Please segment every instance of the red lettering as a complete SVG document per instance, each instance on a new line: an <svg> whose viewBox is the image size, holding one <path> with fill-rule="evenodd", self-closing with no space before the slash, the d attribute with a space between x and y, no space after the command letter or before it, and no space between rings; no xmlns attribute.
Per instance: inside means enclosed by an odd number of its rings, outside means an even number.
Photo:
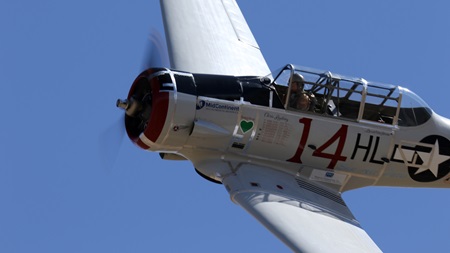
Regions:
<svg viewBox="0 0 450 253"><path fill-rule="evenodd" d="M316 157L326 158L331 160L327 167L330 169L334 169L338 161L346 161L347 157L342 156L342 152L345 145L346 138L348 130L348 125L341 125L341 128L326 142L321 146L314 151L312 155ZM301 157L303 153L305 147L310 133L312 119L306 118L302 118L298 121L304 125L300 141L295 154L289 159L286 161L297 163L302 163ZM338 141L336 150L333 154L323 152L335 142Z"/></svg>
<svg viewBox="0 0 450 253"><path fill-rule="evenodd" d="M308 138L311 126L312 119L306 118L302 118L298 121L304 125L302 134L296 153L294 154L295 155L286 161L298 163L302 163L301 158L302 154Z"/></svg>
<svg viewBox="0 0 450 253"><path fill-rule="evenodd" d="M319 157L326 158L331 160L327 168L332 169L334 169L335 166L338 161L346 161L347 157L341 155L344 147L347 134L348 126L346 125L342 125L340 129L324 144L313 152L313 156ZM335 142L337 141L338 139L338 144L336 150L334 154L324 153L323 151Z"/></svg>

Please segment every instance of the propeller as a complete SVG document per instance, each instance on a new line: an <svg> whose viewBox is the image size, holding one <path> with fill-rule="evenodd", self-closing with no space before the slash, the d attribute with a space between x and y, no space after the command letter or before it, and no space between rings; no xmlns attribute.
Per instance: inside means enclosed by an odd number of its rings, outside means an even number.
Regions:
<svg viewBox="0 0 450 253"><path fill-rule="evenodd" d="M103 166L104 166L106 171L110 172L114 166L120 150L124 137L126 131L125 126L125 114L131 116L136 112L138 104L133 100L129 101L126 99L124 100L118 99L115 106L125 110L125 113L115 122L99 135L99 152ZM164 38L154 27L148 36L143 58L140 72L152 67L170 67L170 63Z"/></svg>
<svg viewBox="0 0 450 253"><path fill-rule="evenodd" d="M156 29L152 29L148 38L148 42L146 46L144 57L142 63L141 72L146 70L150 68L161 67L170 67L170 62L168 57L167 48L165 45L164 40L160 33ZM123 109L128 116L133 117L140 114L144 108L142 105L142 101L137 101L132 97L129 99L118 99L116 103L116 107Z"/></svg>
<svg viewBox="0 0 450 253"><path fill-rule="evenodd" d="M142 71L152 67L165 67L170 68L170 62L168 54L167 46L166 45L165 40L159 31L154 28L152 28L150 33L148 37L148 42L146 46L144 57L142 64Z"/></svg>
<svg viewBox="0 0 450 253"><path fill-rule="evenodd" d="M122 115L106 129L100 134L99 139L99 151L100 159L104 168L106 172L111 172L117 159L119 152L123 142L124 136L126 131L124 122L125 122L124 116L126 115Z"/></svg>

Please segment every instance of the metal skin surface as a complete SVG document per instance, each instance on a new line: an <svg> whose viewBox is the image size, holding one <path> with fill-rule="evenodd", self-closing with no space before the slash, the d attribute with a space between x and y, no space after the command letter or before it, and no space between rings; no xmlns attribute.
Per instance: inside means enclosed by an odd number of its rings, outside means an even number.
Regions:
<svg viewBox="0 0 450 253"><path fill-rule="evenodd" d="M167 0L161 0L161 7L168 45L171 67L175 69L196 73L201 73L235 75L267 75L270 71L258 46L235 0L211 1L205 1L191 0L187 1ZM186 52L190 52L188 57Z"/></svg>
<svg viewBox="0 0 450 253"><path fill-rule="evenodd" d="M402 127L374 122L346 120L338 117L325 117L320 114L255 105L243 100L230 101L211 97L191 95L176 91L176 84L172 84L174 90L156 91L153 96L158 97L161 92L169 103L155 103L146 129L135 142L141 147L156 152L176 153L192 161L195 167L205 175L219 181L223 175L230 173L230 169L212 169L204 165L204 155L225 162L227 156L232 156L234 161L250 162L254 164L267 165L295 176L299 176L320 182L340 192L370 185L416 187L450 187L448 171L443 168L429 168L425 166L436 166L437 159L446 160L448 150L449 120L433 113L431 119L424 124L416 127ZM414 180L408 167L412 167L419 157L423 159L421 173L430 172L436 174L434 179L424 181ZM339 180L326 182L317 171L332 172L340 175ZM158 114L154 112L163 112L167 115ZM421 152L420 148L428 150Z"/></svg>

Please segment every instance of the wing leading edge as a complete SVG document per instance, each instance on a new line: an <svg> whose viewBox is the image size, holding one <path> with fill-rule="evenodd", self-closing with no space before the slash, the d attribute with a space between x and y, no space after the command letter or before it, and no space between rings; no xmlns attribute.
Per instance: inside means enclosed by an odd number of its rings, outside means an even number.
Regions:
<svg viewBox="0 0 450 253"><path fill-rule="evenodd" d="M246 164L242 164L236 172L224 178L223 182L230 194L232 200L246 210L295 252L375 252L381 251L359 224L341 198L340 194L324 187L269 168Z"/></svg>
<svg viewBox="0 0 450 253"><path fill-rule="evenodd" d="M161 7L169 53L172 68L195 73L221 74L228 75L268 75L270 71L257 43L252 34L235 0L161 0Z"/></svg>

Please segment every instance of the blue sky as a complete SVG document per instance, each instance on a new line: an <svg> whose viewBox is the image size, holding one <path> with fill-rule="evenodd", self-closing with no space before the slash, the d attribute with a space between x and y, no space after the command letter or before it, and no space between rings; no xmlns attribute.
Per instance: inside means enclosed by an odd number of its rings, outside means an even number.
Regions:
<svg viewBox="0 0 450 253"><path fill-rule="evenodd" d="M147 36L152 28L163 30L158 0L104 1L6 0L0 3L0 90L3 112L0 129L0 252L290 252L287 248L244 211L232 203L222 186L211 184L198 176L189 162L162 161L157 154L142 151L120 136L117 123L122 112L115 108L115 100L126 96L130 85L140 70ZM437 113L450 118L448 101L450 64L450 3L443 1L313 1L258 1L240 0L239 4L271 68L276 69L287 63L294 63L375 81L397 84L407 87L422 97ZM365 229L385 252L448 252L450 193L449 189L409 189L372 187L344 193L344 198ZM114 160L104 161L104 153L116 155Z"/></svg>

